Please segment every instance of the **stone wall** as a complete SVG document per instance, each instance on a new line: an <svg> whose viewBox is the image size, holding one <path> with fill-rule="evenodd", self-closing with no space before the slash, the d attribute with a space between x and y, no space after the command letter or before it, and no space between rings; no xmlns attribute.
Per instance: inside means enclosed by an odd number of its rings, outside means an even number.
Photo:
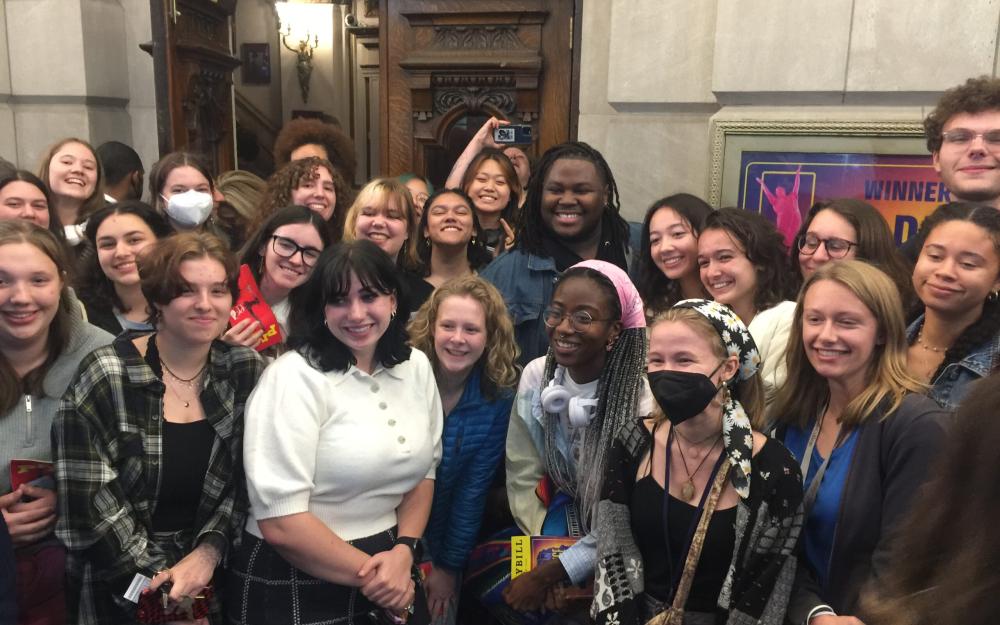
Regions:
<svg viewBox="0 0 1000 625"><path fill-rule="evenodd" d="M827 0L821 3L792 0L585 0L583 8L579 137L603 151L617 177L624 213L637 220L655 199L683 190L708 198L711 166L710 133L712 120L921 121L943 90L979 74L996 75L1000 1L983 1L956 5L945 0Z"/></svg>
<svg viewBox="0 0 1000 625"><path fill-rule="evenodd" d="M40 159L50 145L61 138L76 136L97 144L114 139L133 145L149 168L156 157L156 129L151 58L137 46L150 39L149 0L3 0L0 4L0 155L29 170L37 170Z"/></svg>

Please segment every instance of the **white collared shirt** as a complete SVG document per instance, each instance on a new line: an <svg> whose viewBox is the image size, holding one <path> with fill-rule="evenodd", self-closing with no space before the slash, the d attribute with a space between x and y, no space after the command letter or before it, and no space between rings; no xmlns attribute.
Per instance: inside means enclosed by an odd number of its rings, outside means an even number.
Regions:
<svg viewBox="0 0 1000 625"><path fill-rule="evenodd" d="M396 510L405 495L425 478L433 479L440 459L443 411L431 365L424 354L415 348L407 361L388 369L378 366L370 375L353 366L345 372L316 370L297 351L286 352L267 368L248 401L245 415L244 458L251 509L246 526L247 531L262 538L256 521L311 511L343 540L354 540L389 529L397 523Z"/></svg>

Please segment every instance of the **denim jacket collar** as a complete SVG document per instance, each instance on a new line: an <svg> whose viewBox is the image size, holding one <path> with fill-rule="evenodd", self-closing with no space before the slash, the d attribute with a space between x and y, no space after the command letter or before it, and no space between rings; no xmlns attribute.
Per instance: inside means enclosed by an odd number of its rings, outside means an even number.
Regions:
<svg viewBox="0 0 1000 625"><path fill-rule="evenodd" d="M962 367L967 369L979 377L985 377L990 375L996 355L1000 352L1000 333L991 340L983 342L961 360L948 366ZM924 315L920 315L907 329L907 341L910 345L915 341L922 327L924 320Z"/></svg>

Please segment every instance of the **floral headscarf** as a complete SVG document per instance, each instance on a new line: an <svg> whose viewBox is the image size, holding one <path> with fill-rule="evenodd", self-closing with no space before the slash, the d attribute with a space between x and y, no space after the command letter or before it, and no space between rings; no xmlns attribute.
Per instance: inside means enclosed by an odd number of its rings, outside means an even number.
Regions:
<svg viewBox="0 0 1000 625"><path fill-rule="evenodd" d="M674 308L688 308L704 316L718 333L730 356L737 356L739 364L739 372L736 377L740 382L756 375L761 361L756 344L743 322L728 306L712 301L701 299L687 299L676 304ZM751 425L743 407L730 393L725 393L726 400L723 406L723 438L726 452L732 465L731 480L741 498L749 498L749 490L753 441Z"/></svg>

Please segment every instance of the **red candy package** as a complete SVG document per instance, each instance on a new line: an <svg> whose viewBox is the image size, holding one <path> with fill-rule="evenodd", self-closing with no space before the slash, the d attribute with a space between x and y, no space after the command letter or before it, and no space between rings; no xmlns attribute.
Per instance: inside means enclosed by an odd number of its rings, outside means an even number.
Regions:
<svg viewBox="0 0 1000 625"><path fill-rule="evenodd" d="M279 325L273 312L264 299L249 267L245 264L241 266L238 280L239 292L238 298L230 312L230 327L245 319L251 319L259 322L264 331L260 341L255 347L256 351L261 351L273 345L281 343L283 338Z"/></svg>

